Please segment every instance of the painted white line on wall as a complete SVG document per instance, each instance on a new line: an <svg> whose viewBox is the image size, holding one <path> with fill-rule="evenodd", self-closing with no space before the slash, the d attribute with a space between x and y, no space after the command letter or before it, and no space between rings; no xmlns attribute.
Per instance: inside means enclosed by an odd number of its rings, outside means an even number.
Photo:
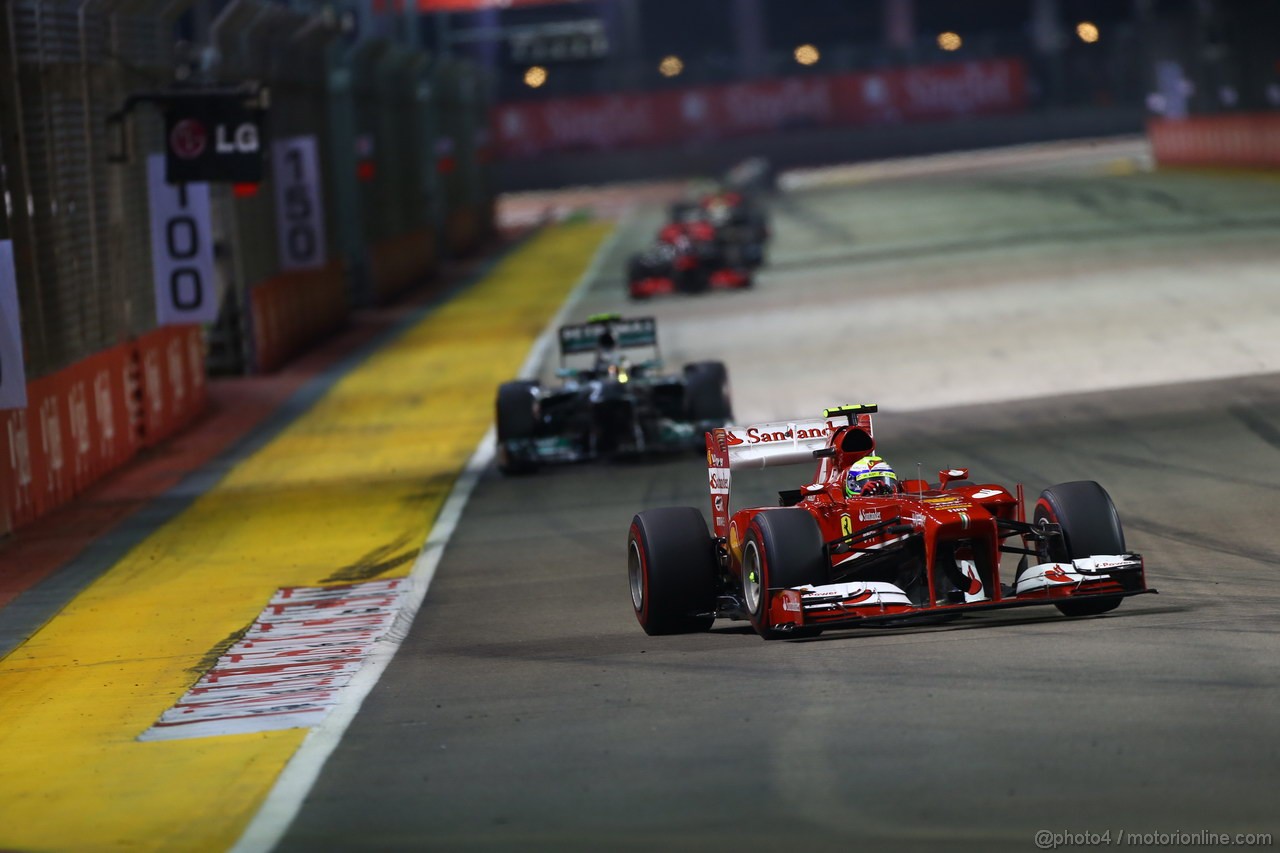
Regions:
<svg viewBox="0 0 1280 853"><path fill-rule="evenodd" d="M494 456L496 431L492 426L481 440L449 494L408 576L409 586L390 632L379 641L363 667L350 681L336 705L320 725L311 730L280 775L264 803L231 850L235 853L263 853L274 848L297 814L311 788L361 706L404 641L436 573L443 551L457 526L469 497ZM536 341L520 372L520 376L532 377L555 337L556 331L596 277L623 229L621 221L596 251L561 308Z"/></svg>

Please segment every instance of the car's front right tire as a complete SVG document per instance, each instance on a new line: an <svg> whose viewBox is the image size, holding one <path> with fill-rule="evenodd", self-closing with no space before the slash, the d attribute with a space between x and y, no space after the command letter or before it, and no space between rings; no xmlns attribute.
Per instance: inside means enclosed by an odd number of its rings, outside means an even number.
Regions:
<svg viewBox="0 0 1280 853"><path fill-rule="evenodd" d="M513 475L534 472L537 467L536 461L529 452L521 452L521 446L531 443L536 436L539 424L537 409L538 382L530 380L517 380L504 383L499 387L495 409L498 448L497 453L499 470L504 474Z"/></svg>
<svg viewBox="0 0 1280 853"><path fill-rule="evenodd" d="M807 510L796 508L781 508L758 513L752 520L743 544L741 576L743 604L752 625L760 636L767 640L815 636L821 630L809 626L782 631L772 627L769 615L770 590L812 585L821 585L828 582L830 567L820 529L815 519Z"/></svg>

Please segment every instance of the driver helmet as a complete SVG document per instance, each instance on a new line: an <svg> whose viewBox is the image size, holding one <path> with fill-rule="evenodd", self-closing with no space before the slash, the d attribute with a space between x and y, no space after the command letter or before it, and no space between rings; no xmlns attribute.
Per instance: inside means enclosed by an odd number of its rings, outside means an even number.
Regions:
<svg viewBox="0 0 1280 853"><path fill-rule="evenodd" d="M898 483L897 476L891 466L881 457L874 455L869 455L854 463L848 471L845 482L845 497L880 494L892 494L896 492Z"/></svg>

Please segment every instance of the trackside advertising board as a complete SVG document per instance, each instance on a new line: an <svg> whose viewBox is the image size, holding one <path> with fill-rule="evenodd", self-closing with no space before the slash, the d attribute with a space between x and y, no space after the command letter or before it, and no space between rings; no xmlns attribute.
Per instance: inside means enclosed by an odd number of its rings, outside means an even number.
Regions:
<svg viewBox="0 0 1280 853"><path fill-rule="evenodd" d="M492 114L499 154L507 159L535 158L548 153L666 145L712 140L799 128L894 124L1025 111L1027 104L1027 72L1020 59L988 60L857 73L817 75L653 92L635 92L497 105Z"/></svg>

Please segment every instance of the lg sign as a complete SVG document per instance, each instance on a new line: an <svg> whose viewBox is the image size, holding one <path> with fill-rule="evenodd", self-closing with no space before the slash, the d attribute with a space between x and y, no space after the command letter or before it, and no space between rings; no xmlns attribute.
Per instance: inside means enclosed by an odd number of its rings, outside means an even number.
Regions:
<svg viewBox="0 0 1280 853"><path fill-rule="evenodd" d="M166 180L171 183L196 182L219 182L258 183L262 178L261 110L245 107L243 96L209 96L170 102L166 112L166 119L169 155L166 162Z"/></svg>
<svg viewBox="0 0 1280 853"><path fill-rule="evenodd" d="M214 137L215 141L215 153L220 154L253 154L259 151L259 137L257 124L246 122L232 129L222 123L216 126ZM184 160L191 160L201 157L207 146L208 135L204 126L197 119L185 119L174 127L170 137L170 146L175 156Z"/></svg>
<svg viewBox="0 0 1280 853"><path fill-rule="evenodd" d="M224 134L225 126L219 126L215 135L215 149L219 154L234 153L250 154L259 152L259 138L257 125L252 123L244 123L235 128L233 132L228 135Z"/></svg>

